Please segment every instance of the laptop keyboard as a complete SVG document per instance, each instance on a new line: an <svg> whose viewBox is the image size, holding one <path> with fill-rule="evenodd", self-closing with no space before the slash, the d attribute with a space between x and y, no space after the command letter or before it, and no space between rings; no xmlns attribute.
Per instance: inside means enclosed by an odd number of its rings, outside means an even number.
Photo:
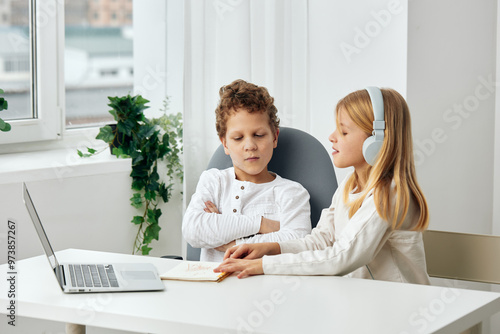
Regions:
<svg viewBox="0 0 500 334"><path fill-rule="evenodd" d="M119 287L117 279L112 265L101 265L103 264L95 265L73 265L69 265L71 283L72 287Z"/></svg>

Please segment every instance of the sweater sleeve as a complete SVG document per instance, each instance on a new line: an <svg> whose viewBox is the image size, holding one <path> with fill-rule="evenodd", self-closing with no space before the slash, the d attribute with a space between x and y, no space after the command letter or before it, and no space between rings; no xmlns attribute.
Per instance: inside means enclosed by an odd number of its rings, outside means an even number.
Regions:
<svg viewBox="0 0 500 334"><path fill-rule="evenodd" d="M280 230L276 232L255 235L247 238L243 238L236 240L236 244L247 243L274 242L278 242L288 240L298 239L303 237L310 233L311 229L310 214L309 193L300 184L287 180L287 185L283 187L276 193L275 197L278 201L278 205L280 209L279 219L280 223Z"/></svg>
<svg viewBox="0 0 500 334"><path fill-rule="evenodd" d="M384 220L378 215L372 195L365 200L365 202L351 219L345 228L332 245L322 249L307 250L294 254L284 254L273 256L264 256L263 261L263 266L265 274L319 275L345 275L370 262L376 255L379 250L381 245L389 238L391 230L388 222Z"/></svg>
<svg viewBox="0 0 500 334"><path fill-rule="evenodd" d="M210 201L218 207L220 203L221 185L221 175L218 170L212 169L213 170L204 171L201 175L195 192L183 217L182 232L186 241L194 247L201 248L214 248L228 243L234 240L257 233L260 228L260 223L261 217L251 217L240 215L236 215L209 213L204 211L206 201Z"/></svg>
<svg viewBox="0 0 500 334"><path fill-rule="evenodd" d="M335 230L333 222L333 216L334 208L330 206L330 208L322 210L321 216L319 222L309 235L307 235L300 239L283 241L279 242L281 251L281 253L299 253L308 250L314 250L323 249L327 247L332 246L335 239Z"/></svg>
<svg viewBox="0 0 500 334"><path fill-rule="evenodd" d="M279 242L281 251L281 253L299 253L303 251L324 249L327 247L332 246L335 240L335 229L334 220L335 204L337 201L339 191L336 191L333 197L330 207L322 210L320 218L316 226L310 234L300 239L284 241Z"/></svg>

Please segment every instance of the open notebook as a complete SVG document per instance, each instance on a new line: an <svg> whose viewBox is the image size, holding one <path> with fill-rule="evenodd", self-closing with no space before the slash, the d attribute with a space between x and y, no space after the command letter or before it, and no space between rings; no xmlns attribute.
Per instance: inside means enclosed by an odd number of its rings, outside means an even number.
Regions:
<svg viewBox="0 0 500 334"><path fill-rule="evenodd" d="M184 261L180 261L179 264L165 273L160 275L160 278L164 280L173 280L196 281L204 281L219 282L230 275L232 273L217 273L213 272L214 268L218 267L220 263L214 262Z"/></svg>

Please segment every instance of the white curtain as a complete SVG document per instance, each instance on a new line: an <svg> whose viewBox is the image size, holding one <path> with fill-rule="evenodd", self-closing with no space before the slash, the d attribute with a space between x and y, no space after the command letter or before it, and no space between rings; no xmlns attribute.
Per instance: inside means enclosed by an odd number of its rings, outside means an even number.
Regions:
<svg viewBox="0 0 500 334"><path fill-rule="evenodd" d="M199 176L206 166L212 154L220 143L215 130L215 108L219 99L218 92L220 87L237 79L243 79L268 88L275 101L282 126L287 126L309 131L310 115L308 104L308 0L216 0L212 1L196 0L186 0L185 4L184 93L184 149L185 177L184 202L188 204L195 189Z"/></svg>

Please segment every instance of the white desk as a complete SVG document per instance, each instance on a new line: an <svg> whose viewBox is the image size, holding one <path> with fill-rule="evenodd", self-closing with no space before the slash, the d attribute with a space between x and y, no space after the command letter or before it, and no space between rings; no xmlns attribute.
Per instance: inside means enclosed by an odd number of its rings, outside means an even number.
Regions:
<svg viewBox="0 0 500 334"><path fill-rule="evenodd" d="M232 276L220 283L165 281L166 289L160 292L88 294L72 295L62 293L44 255L17 262L18 281L17 316L20 316L124 330L153 333L217 333L365 333L401 334L412 333L458 333L500 311L500 297L498 293L335 277L271 276L258 276L240 280ZM161 274L177 264L175 260L69 249L57 253L59 261L120 262L152 262ZM1 265L0 313L6 314L8 300L6 288L7 265ZM1 322L9 319L2 315Z"/></svg>

